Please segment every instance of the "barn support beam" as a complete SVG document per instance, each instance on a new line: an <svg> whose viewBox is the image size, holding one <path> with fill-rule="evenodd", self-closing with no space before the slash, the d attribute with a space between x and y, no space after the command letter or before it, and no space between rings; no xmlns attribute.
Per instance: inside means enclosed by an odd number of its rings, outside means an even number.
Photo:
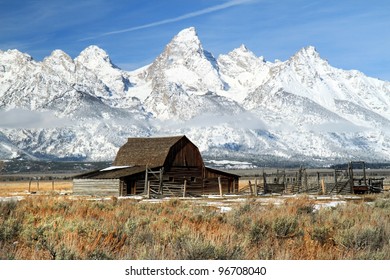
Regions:
<svg viewBox="0 0 390 280"><path fill-rule="evenodd" d="M159 179L159 191L162 196L163 194L163 178L164 168L163 166L160 170Z"/></svg>
<svg viewBox="0 0 390 280"><path fill-rule="evenodd" d="M183 191L183 198L187 197L186 196L187 188L187 180L184 180Z"/></svg>
<svg viewBox="0 0 390 280"><path fill-rule="evenodd" d="M218 179L219 191L221 198L223 195L223 193L221 181L221 177L219 175Z"/></svg>
<svg viewBox="0 0 390 280"><path fill-rule="evenodd" d="M146 166L145 175L145 180L144 191L145 195L148 191L148 166Z"/></svg>
<svg viewBox="0 0 390 280"><path fill-rule="evenodd" d="M149 199L150 199L150 181L147 181L147 191L146 198Z"/></svg>

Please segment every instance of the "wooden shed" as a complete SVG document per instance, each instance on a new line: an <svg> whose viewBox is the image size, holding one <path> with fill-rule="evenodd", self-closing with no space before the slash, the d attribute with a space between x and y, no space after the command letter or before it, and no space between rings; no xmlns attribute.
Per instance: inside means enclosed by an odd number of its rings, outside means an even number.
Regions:
<svg viewBox="0 0 390 280"><path fill-rule="evenodd" d="M234 174L210 168L205 166L201 155L197 147L185 136L177 136L173 137L131 138L120 148L111 167L76 176L73 182L74 194L87 195L115 195L122 196L137 195L160 196L193 196L209 194L234 193L238 191L238 184L239 176Z"/></svg>

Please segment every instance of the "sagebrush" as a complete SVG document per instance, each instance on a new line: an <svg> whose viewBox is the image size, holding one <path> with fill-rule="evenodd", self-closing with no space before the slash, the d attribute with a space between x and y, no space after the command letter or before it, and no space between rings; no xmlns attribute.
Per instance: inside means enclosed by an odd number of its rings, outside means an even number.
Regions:
<svg viewBox="0 0 390 280"><path fill-rule="evenodd" d="M390 205L388 196L380 196L373 202L349 202L343 205L315 210L313 200L305 196L287 199L283 205L264 205L251 198L245 203L233 206L231 212L221 213L219 208L175 199L159 203L148 203L129 200L114 199L102 201L76 200L64 197L50 196L27 198L19 202L0 202L0 259L197 259L369 259L390 259Z"/></svg>

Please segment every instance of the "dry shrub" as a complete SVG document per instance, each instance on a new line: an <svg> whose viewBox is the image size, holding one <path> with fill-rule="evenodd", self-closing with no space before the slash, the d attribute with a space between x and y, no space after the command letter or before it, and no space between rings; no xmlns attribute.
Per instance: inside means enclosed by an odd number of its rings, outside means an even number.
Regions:
<svg viewBox="0 0 390 280"><path fill-rule="evenodd" d="M309 197L305 195L301 196L300 196L287 199L286 200L284 204L287 211L291 214L300 215L313 213L314 209L314 204L315 206L314 200Z"/></svg>
<svg viewBox="0 0 390 280"><path fill-rule="evenodd" d="M324 245L332 239L330 239L331 235L331 230L329 227L320 225L313 228L313 229L310 233L311 239L318 242L322 245Z"/></svg>
<svg viewBox="0 0 390 280"><path fill-rule="evenodd" d="M382 227L364 226L358 226L342 231L337 237L336 242L342 246L349 249L353 249L358 251L367 249L370 250L377 250L383 247L386 241L384 229Z"/></svg>
<svg viewBox="0 0 390 280"><path fill-rule="evenodd" d="M253 244L257 245L265 241L266 241L269 236L270 230L271 230L271 226L266 222L255 221L252 225L249 231L249 240L251 244Z"/></svg>
<svg viewBox="0 0 390 280"><path fill-rule="evenodd" d="M281 238L295 237L299 232L299 227L298 220L296 217L288 216L283 216L281 217L277 217L272 224L272 228L274 232L276 237Z"/></svg>
<svg viewBox="0 0 390 280"><path fill-rule="evenodd" d="M362 202L355 203L349 202L345 205L313 211L313 200L305 195L287 199L283 205L264 205L253 199L248 200L244 203L233 206L233 210L227 213L220 213L217 208L174 199L155 204L126 200L111 199L104 201L73 200L68 198L48 197L32 197L16 203L0 203L0 259L260 259L390 259L390 209L387 205L387 198L382 197L369 204Z"/></svg>

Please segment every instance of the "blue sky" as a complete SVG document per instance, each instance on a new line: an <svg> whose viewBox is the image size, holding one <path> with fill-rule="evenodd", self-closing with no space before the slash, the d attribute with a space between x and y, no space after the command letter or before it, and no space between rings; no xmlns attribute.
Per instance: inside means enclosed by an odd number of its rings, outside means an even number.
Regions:
<svg viewBox="0 0 390 280"><path fill-rule="evenodd" d="M276 59L286 60L304 46L312 45L316 47L322 58L327 59L331 65L344 69L356 69L370 76L390 81L390 1L384 0L204 0L110 0L37 0L33 1L19 0L0 0L0 49L4 50L16 48L31 55L35 60L41 60L55 49L62 49L72 57L76 57L83 49L90 45L97 45L107 51L114 63L128 71L152 62L163 50L166 44L181 30L191 26L195 27L205 49L211 52L216 57L222 53L226 53L244 44L258 56L264 56L266 60L272 61Z"/></svg>

